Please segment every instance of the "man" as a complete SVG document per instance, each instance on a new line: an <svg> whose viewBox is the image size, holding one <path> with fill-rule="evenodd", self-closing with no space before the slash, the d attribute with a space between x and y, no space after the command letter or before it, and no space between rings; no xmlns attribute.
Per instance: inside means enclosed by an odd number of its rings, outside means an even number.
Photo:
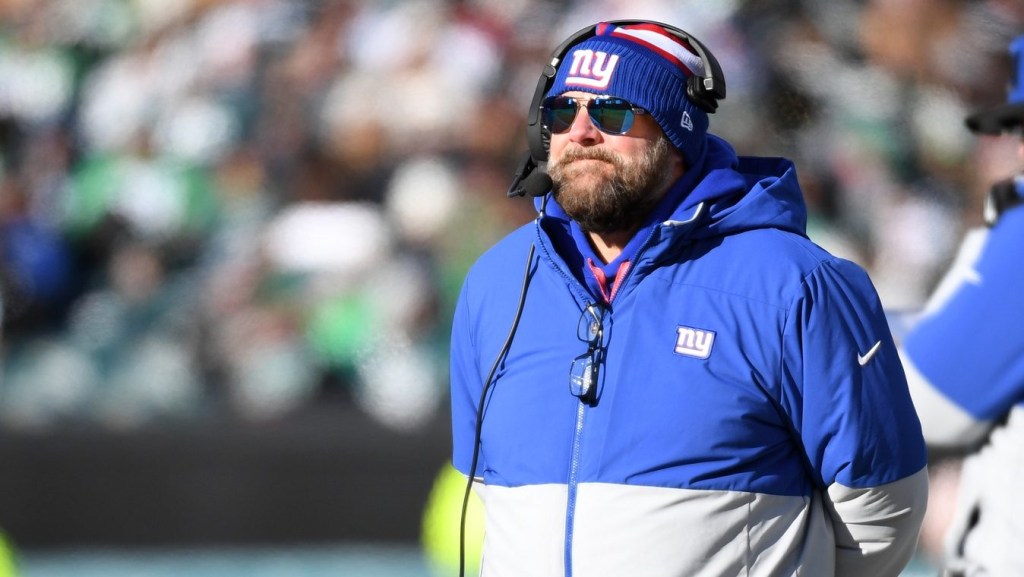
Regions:
<svg viewBox="0 0 1024 577"><path fill-rule="evenodd" d="M537 200L538 217L487 251L468 273L454 319L451 358L454 465L477 482L487 518L481 575L523 577L897 576L914 551L927 494L924 445L899 359L875 291L863 270L824 251L805 237L806 212L793 165L783 158L740 158L725 141L707 133L708 113L687 90L688 79L706 77L710 60L700 44L661 24L603 24L566 51L543 101L543 123L549 133L551 191ZM528 272L520 282L515 273L525 258Z"/></svg>
<svg viewBox="0 0 1024 577"><path fill-rule="evenodd" d="M1024 181L1020 176L996 184L990 194L986 217L988 227L973 230L964 240L959 256L903 342L906 371L927 443L938 452L969 453L963 462L958 500L945 545L947 575L1024 575L1024 498L1020 497L1024 476L1024 330L1024 301L1019 293L1024 283L1024 268L1020 261L1024 239ZM967 125L974 133L992 135L1011 133L1018 139L1024 123L1024 35L1011 42L1010 51L1015 68L1008 103L967 117ZM1024 161L1024 144L1020 144L1020 157Z"/></svg>

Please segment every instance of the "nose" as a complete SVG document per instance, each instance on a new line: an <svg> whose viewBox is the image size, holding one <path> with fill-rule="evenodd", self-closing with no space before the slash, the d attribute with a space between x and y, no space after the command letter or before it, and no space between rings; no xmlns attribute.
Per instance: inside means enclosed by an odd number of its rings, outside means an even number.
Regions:
<svg viewBox="0 0 1024 577"><path fill-rule="evenodd" d="M571 141L582 145L587 144L591 145L601 142L602 138L602 133L593 123L585 106L581 106L578 110L576 115L567 133L566 133Z"/></svg>

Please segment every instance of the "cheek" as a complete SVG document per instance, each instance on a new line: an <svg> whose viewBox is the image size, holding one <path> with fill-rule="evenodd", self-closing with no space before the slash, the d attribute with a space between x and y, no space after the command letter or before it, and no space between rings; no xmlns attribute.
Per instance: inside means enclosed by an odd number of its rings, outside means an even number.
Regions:
<svg viewBox="0 0 1024 577"><path fill-rule="evenodd" d="M622 140L617 148L617 152L622 155L631 158L640 158L649 151L655 142L641 138L630 138Z"/></svg>
<svg viewBox="0 0 1024 577"><path fill-rule="evenodd" d="M549 145L548 161L550 165L556 162L560 159L566 147L566 139L555 134L551 139Z"/></svg>

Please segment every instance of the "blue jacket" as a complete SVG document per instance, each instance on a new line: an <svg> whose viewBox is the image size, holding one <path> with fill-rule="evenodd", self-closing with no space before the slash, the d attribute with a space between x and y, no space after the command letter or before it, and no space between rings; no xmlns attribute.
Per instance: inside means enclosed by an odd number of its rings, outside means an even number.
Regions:
<svg viewBox="0 0 1024 577"><path fill-rule="evenodd" d="M576 330L585 306L603 300L584 258L589 249L573 239L575 227L551 198L540 199L538 220L519 228L483 255L467 275L455 315L451 355L454 466L478 478L487 519L482 576L601 576L898 575L914 550L927 492L924 444L898 356L874 288L863 270L822 250L805 236L806 212L793 165L786 159L739 158L725 142L711 136L704 168L693 172L638 236L628 266L604 312L597 402L585 403L569 392L570 365L589 349ZM493 364L495 368L484 405L477 468L472 470L479 399ZM510 331L514 332L506 352L498 359ZM516 311L521 295L525 300L516 324Z"/></svg>

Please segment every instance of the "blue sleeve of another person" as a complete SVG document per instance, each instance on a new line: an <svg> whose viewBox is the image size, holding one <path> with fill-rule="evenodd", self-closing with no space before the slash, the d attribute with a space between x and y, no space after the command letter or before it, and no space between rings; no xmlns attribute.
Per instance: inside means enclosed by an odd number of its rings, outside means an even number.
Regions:
<svg viewBox="0 0 1024 577"><path fill-rule="evenodd" d="M1024 401L1024 266L1024 207L1006 212L990 232L974 267L941 307L925 315L907 335L904 344L905 352L932 387L977 420L997 420L1014 405Z"/></svg>

